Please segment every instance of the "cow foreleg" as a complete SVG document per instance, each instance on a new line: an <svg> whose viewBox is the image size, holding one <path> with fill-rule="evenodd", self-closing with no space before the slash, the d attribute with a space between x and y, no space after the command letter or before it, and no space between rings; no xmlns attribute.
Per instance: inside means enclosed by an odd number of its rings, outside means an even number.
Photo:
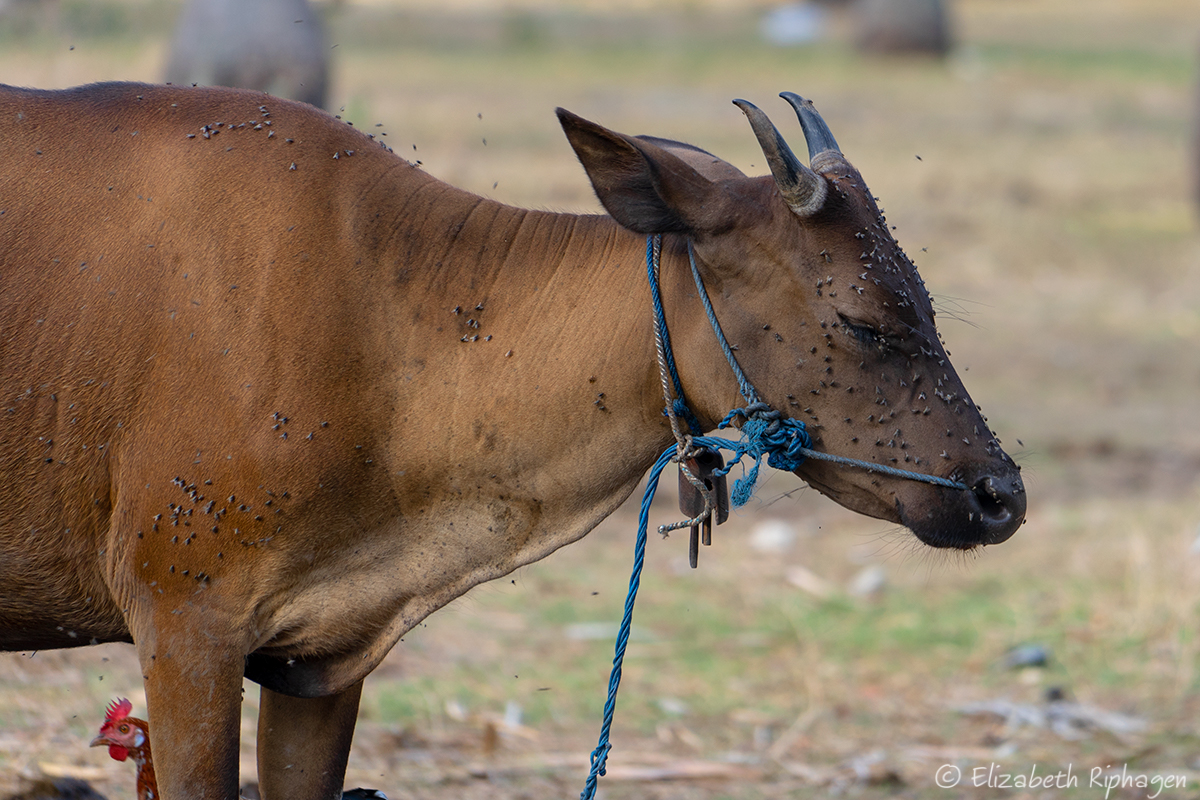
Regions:
<svg viewBox="0 0 1200 800"><path fill-rule="evenodd" d="M338 800L342 794L344 778L363 684L359 681L340 693L332 696L307 699L291 697L262 687L257 742L257 753L260 790L263 800Z"/></svg>
<svg viewBox="0 0 1200 800"><path fill-rule="evenodd" d="M224 646L199 627L176 626L162 626L137 638L149 713L152 754L161 800L238 800L240 714L244 657L240 646Z"/></svg>

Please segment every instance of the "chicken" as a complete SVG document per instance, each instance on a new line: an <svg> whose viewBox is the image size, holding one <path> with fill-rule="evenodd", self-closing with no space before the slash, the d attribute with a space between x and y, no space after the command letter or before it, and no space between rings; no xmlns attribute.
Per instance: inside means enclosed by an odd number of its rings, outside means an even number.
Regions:
<svg viewBox="0 0 1200 800"><path fill-rule="evenodd" d="M128 716L133 706L128 699L123 698L108 705L105 720L97 736L91 741L90 746L108 746L111 758L122 762L132 757L137 767L136 791L138 800L157 800L158 792L151 753L148 725L146 721Z"/></svg>
<svg viewBox="0 0 1200 800"><path fill-rule="evenodd" d="M92 740L90 746L108 746L110 755L114 760L125 761L131 756L138 768L136 788L138 800L158 800L158 792L151 753L148 722L128 716L132 709L132 703L127 699L123 698L109 705L104 723L101 727L99 735ZM387 800L386 794L377 790L356 788L343 793L343 800ZM242 794L257 797L257 786L243 787Z"/></svg>

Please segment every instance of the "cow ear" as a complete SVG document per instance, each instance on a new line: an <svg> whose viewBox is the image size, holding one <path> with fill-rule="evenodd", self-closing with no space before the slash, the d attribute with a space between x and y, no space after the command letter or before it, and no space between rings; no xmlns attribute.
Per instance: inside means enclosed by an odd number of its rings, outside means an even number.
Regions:
<svg viewBox="0 0 1200 800"><path fill-rule="evenodd" d="M718 211L723 195L714 184L681 159L650 142L614 132L559 107L556 113L568 139L585 169L602 205L619 224L637 233L699 232L712 229L720 224Z"/></svg>

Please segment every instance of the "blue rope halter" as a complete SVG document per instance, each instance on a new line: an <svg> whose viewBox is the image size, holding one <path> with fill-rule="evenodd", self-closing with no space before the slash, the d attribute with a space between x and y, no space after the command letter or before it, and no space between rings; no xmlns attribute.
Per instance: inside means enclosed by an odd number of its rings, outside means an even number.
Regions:
<svg viewBox="0 0 1200 800"><path fill-rule="evenodd" d="M651 468L641 505L633 565L624 611L617 639L598 745L590 755L591 767L580 800L593 800L599 776L604 776L616 701L645 554L649 512L663 469L673 461L682 462L689 451L696 447L731 451L731 461L713 475L725 475L747 455L753 460L753 466L736 480L730 499L736 508L745 504L752 496L763 457L772 468L794 472L807 457L900 478L921 481L957 490L969 490L968 486L960 482L865 461L838 456L814 450L804 422L787 417L763 401L739 365L723 333L700 274L690 240L688 244L689 262L698 294L721 349L731 367L746 405L728 412L717 428L738 427L742 436L739 440L702 436L701 424L687 405L670 344L658 279L661 236L647 237L646 261L665 392L668 375L674 394L664 410L676 429L675 418L685 419L692 434L685 437L676 430L677 443L665 449ZM708 499L705 511L696 519L659 527L660 533L694 524L710 515L716 505Z"/></svg>

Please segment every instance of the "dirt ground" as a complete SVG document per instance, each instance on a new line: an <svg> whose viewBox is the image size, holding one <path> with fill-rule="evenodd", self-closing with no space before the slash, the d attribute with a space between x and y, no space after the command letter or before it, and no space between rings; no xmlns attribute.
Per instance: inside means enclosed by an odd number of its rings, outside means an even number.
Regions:
<svg viewBox="0 0 1200 800"><path fill-rule="evenodd" d="M651 543L602 799L1151 797L1154 786L1106 791L1091 770L1178 779L1158 797L1200 798L1199 672L1200 532L1200 251L1191 149L1200 12L1182 0L962 0L954 5L957 47L947 60L861 58L845 42L845 22L832 18L830 40L806 47L770 48L756 34L762 5L736 2L553 7L543 4L331 4L338 112L364 127L382 121L394 147L450 183L517 205L578 211L598 206L551 113L558 104L617 129L689 140L756 174L761 155L732 98L745 97L768 109L795 144L778 91L812 96L850 159L861 169L935 297L941 330L972 395L1025 471L1030 500L1028 523L1008 544L963 558L928 553L897 529L850 514L785 476L771 476L690 571L678 538ZM627 505L583 541L455 603L408 636L368 682L347 781L411 800L575 797L587 772L628 573L635 510ZM112 799L133 796L132 768L86 747L110 698L126 695L145 710L132 648L108 645L74 651L0 654L0 797L41 773L81 775ZM160 72L173 4L114 0L56 22L61 27L0 46L0 82L51 87L111 78L155 80ZM246 685L242 773L252 782L257 689ZM1078 777L1074 787L1005 788L997 775L1038 777L1065 771ZM1046 662L1010 669L1005 655L1022 644L1044 647ZM656 521L672 520L670 491L656 504ZM945 767L960 771L954 786L938 786Z"/></svg>

